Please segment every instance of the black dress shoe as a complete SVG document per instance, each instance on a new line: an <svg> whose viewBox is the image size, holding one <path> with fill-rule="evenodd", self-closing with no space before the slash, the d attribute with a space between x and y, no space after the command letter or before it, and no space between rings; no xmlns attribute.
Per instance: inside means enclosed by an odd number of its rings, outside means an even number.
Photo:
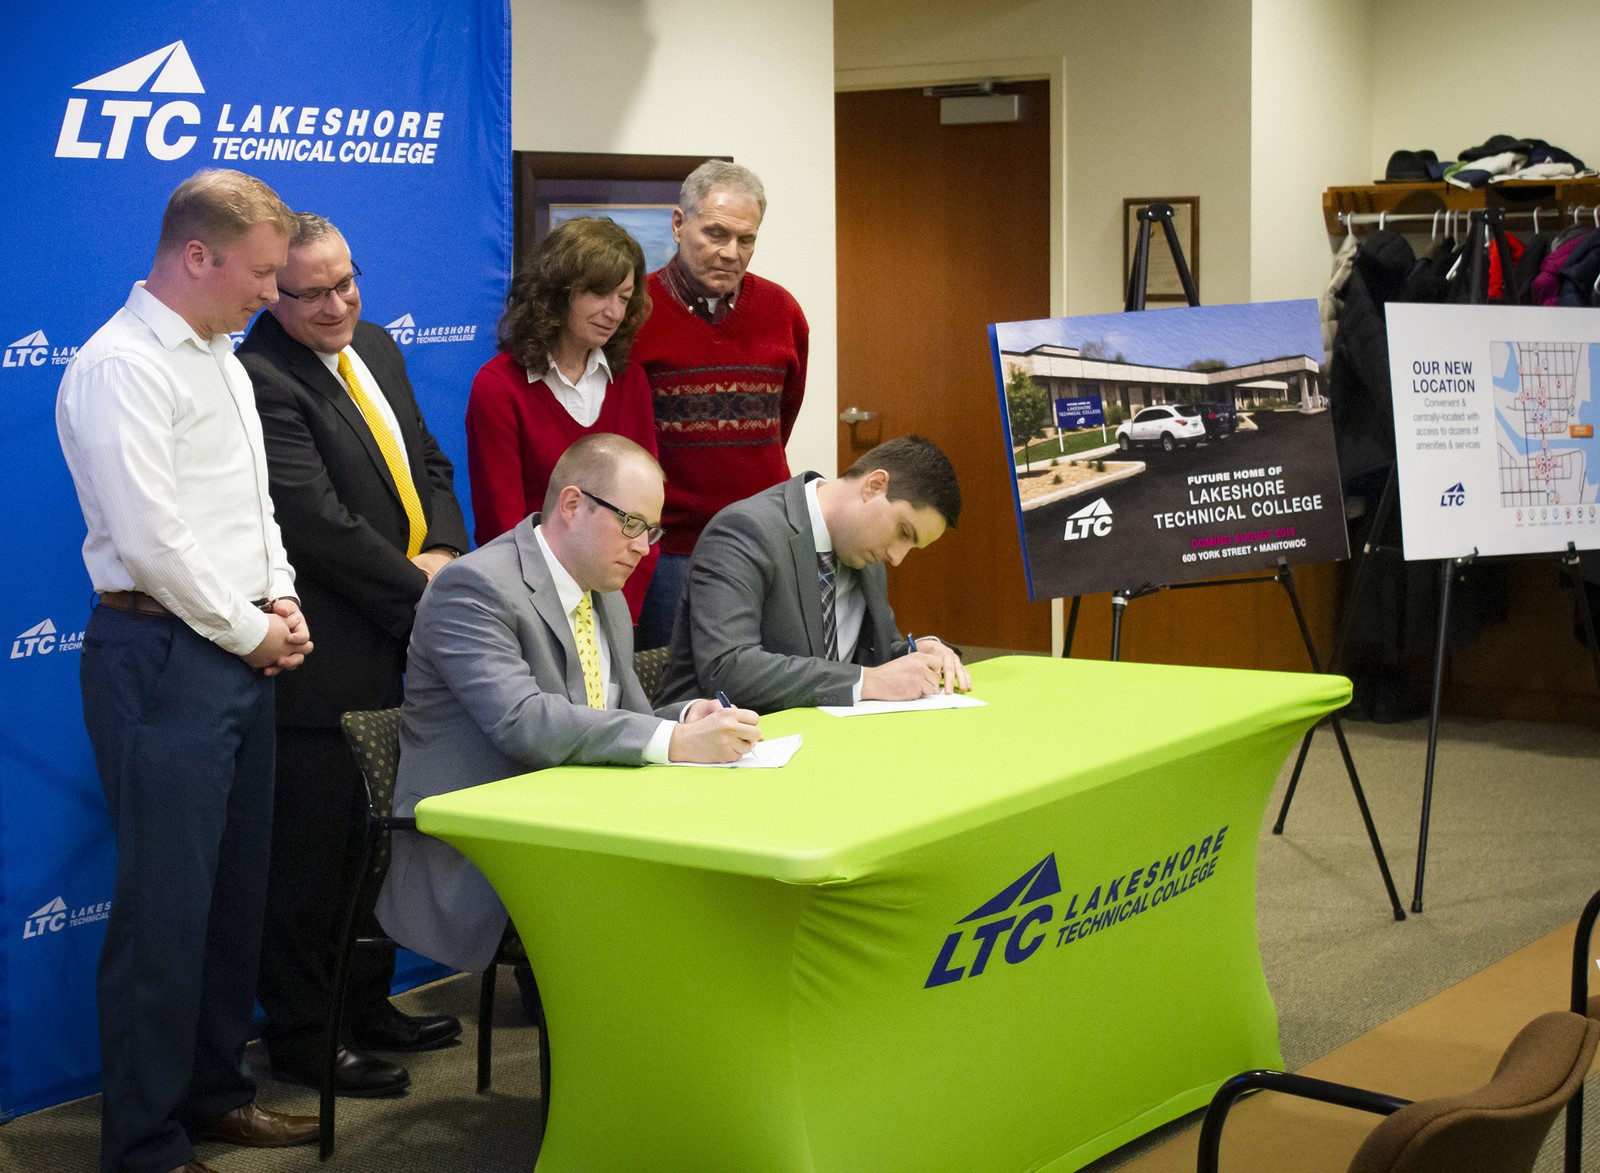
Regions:
<svg viewBox="0 0 1600 1173"><path fill-rule="evenodd" d="M461 1034L461 1025L458 1019L449 1015L408 1016L386 1001L375 1013L351 1019L348 1024L349 1036L356 1046L378 1050L408 1052L424 1051L441 1047Z"/></svg>
<svg viewBox="0 0 1600 1173"><path fill-rule="evenodd" d="M404 1067L341 1046L337 1056L334 1072L335 1095L354 1097L376 1097L396 1095L404 1091L409 1083L409 1074ZM319 1090L322 1085L322 1056L319 1052L307 1063L299 1056L272 1056L270 1067L275 1078Z"/></svg>

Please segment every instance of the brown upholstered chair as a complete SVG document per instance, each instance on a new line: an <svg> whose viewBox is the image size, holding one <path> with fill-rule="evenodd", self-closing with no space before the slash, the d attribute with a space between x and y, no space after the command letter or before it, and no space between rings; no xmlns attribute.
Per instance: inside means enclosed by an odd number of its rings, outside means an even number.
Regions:
<svg viewBox="0 0 1600 1173"><path fill-rule="evenodd" d="M1574 940L1570 1011L1600 1019L1600 995L1590 996L1588 976L1593 932L1600 915L1600 891L1596 891L1588 901L1578 921ZM1583 1128L1583 1090L1581 1085L1569 1102L1566 1108L1564 1173L1580 1173L1582 1162L1581 1151Z"/></svg>
<svg viewBox="0 0 1600 1173"><path fill-rule="evenodd" d="M1490 1082L1471 1092L1414 1102L1344 1085L1275 1071L1248 1071L1225 1082L1212 1100L1202 1124L1197 1167L1200 1173L1216 1173L1223 1124L1229 1108L1241 1095L1258 1090L1278 1091L1387 1116L1358 1148L1348 1173L1523 1173L1531 1172L1541 1145L1554 1120L1587 1076L1600 1036L1600 1022L1568 1011L1555 1011L1536 1018L1519 1032L1503 1055Z"/></svg>

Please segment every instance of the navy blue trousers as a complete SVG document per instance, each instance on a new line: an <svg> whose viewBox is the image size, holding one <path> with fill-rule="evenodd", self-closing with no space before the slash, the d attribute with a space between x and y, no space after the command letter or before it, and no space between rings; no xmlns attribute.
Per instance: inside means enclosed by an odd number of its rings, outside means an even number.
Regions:
<svg viewBox="0 0 1600 1173"><path fill-rule="evenodd" d="M85 719L113 825L117 851L113 904L99 966L97 987L103 1083L101 1164L103 1173L164 1173L195 1158L184 1126L206 1123L254 1099L255 1086L242 1061L251 1030L272 820L274 741L274 684L178 620L96 608L88 624L80 669Z"/></svg>

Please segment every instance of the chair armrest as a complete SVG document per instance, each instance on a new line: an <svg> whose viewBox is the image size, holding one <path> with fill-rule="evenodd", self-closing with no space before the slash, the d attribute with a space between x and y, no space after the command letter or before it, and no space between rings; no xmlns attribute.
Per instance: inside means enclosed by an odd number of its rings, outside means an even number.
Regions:
<svg viewBox="0 0 1600 1173"><path fill-rule="evenodd" d="M1219 1088L1207 1109L1201 1128L1196 1173L1217 1173L1222 1129L1228 1111L1239 1098L1256 1091L1269 1090L1383 1115L1389 1115L1408 1105L1411 1101L1351 1086L1278 1071L1254 1070L1232 1077Z"/></svg>
<svg viewBox="0 0 1600 1173"><path fill-rule="evenodd" d="M1570 1010L1581 1015L1587 1014L1588 992L1588 972L1591 941L1597 918L1600 918L1600 891L1596 891L1581 913L1575 933L1572 976L1571 1003Z"/></svg>

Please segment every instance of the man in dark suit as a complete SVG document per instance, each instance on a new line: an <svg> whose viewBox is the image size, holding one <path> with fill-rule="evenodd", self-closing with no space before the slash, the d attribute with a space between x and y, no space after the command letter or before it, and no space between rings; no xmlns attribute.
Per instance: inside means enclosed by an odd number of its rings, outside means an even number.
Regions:
<svg viewBox="0 0 1600 1173"><path fill-rule="evenodd" d="M887 595L886 565L897 565L912 548L925 548L958 522L961 500L955 473L943 451L921 436L906 436L877 445L835 481L808 472L721 510L704 530L693 552L687 588L680 602L660 694L663 700L721 691L738 703L761 712L815 705L849 705L861 700L905 700L971 686L957 654L933 636L919 637L914 648L899 636Z"/></svg>
<svg viewBox="0 0 1600 1173"><path fill-rule="evenodd" d="M267 910L258 994L269 1021L263 1036L276 1075L298 1083L321 1086L319 1054L331 1014L331 982L342 911L357 879L354 844L366 798L358 767L337 725L342 711L393 707L401 702L407 643L419 598L432 575L468 547L463 515L453 493L453 469L422 421L401 353L385 329L360 319L359 271L341 234L321 216L298 214L276 305L259 317L237 354L252 378L263 429L271 495L286 548L297 568L304 610L319 626L319 654L314 673L295 673L278 692L276 792ZM356 955L346 1007L349 1046L340 1053L334 1084L339 1095L397 1094L410 1080L404 1067L365 1053L366 1049L413 1052L443 1045L460 1032L454 1017L408 1017L388 1002L393 956L362 949ZM365 915L370 924L373 893L365 894Z"/></svg>
<svg viewBox="0 0 1600 1173"><path fill-rule="evenodd" d="M736 760L761 738L756 714L705 699L652 711L632 667L633 625L619 589L660 532L664 477L654 458L639 445L615 434L595 433L569 446L553 470L541 511L442 571L423 598L410 646L395 813L409 816L424 797L562 764L724 763ZM478 971L490 964L506 927L507 913L484 875L452 846L424 834L395 837L391 865L378 902L378 918L391 935L409 947L458 968Z"/></svg>

